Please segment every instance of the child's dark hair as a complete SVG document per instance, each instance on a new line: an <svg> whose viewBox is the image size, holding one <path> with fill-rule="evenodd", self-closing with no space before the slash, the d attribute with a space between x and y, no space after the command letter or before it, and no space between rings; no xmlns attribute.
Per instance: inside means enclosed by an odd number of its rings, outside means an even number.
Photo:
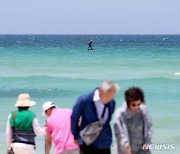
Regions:
<svg viewBox="0 0 180 154"><path fill-rule="evenodd" d="M129 89L125 91L125 97L128 107L129 105L132 101L142 100L140 101L143 103L145 103L144 97L144 93L140 88L136 87L133 87L129 88Z"/></svg>
<svg viewBox="0 0 180 154"><path fill-rule="evenodd" d="M19 110L27 110L31 107L26 106L24 107L18 107Z"/></svg>

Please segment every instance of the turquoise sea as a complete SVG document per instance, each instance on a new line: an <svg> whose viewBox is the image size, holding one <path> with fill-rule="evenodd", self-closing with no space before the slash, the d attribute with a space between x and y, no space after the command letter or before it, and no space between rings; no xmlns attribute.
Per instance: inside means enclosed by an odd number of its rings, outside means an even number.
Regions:
<svg viewBox="0 0 180 154"><path fill-rule="evenodd" d="M0 154L4 154L6 150L5 130L7 118L10 112L16 109L14 105L20 93L29 93L33 99L38 104L30 109L36 113L42 127L45 123L46 117L41 117L41 106L46 101L53 101L60 107L72 108L78 96L91 91L100 85L103 80L108 79L118 82L120 86L120 91L115 98L117 103L116 108L120 107L124 100L124 91L131 86L139 86L145 91L146 101L148 108L153 120L154 126L154 135L153 140L155 144L175 144L175 150L153 150L153 154L180 154L180 35L0 35ZM37 149L37 154L44 154L44 137L36 137ZM93 47L96 49L92 51L87 51L87 42L93 39ZM112 147L112 154L116 154L115 137Z"/></svg>

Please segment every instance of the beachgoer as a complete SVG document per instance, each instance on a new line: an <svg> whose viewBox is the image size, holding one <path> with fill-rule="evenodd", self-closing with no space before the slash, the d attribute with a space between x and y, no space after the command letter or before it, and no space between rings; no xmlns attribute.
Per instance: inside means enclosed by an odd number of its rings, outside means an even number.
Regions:
<svg viewBox="0 0 180 154"><path fill-rule="evenodd" d="M74 107L71 119L72 127L72 132L74 136L75 143L80 144L80 147L81 153L86 154L109 154L111 153L110 149L112 142L112 134L110 124L111 118L115 108L115 102L113 98L116 93L118 92L119 88L119 86L115 83L111 81L104 81L101 86L100 88L97 88L90 93L82 96L78 99ZM92 144L88 145L85 144L80 136L80 131L84 129L87 125L92 124L92 123L98 121L101 117L102 119L102 114L104 111L103 122L103 128L100 134Z"/></svg>
<svg viewBox="0 0 180 154"><path fill-rule="evenodd" d="M42 108L43 110L43 116L44 114L48 117L46 125L47 127L47 132L45 148L45 153L48 154L50 153L51 146L52 144L52 140L53 140L55 145L55 149L54 153L57 154L79 154L79 147L78 145L74 143L74 138L71 132L71 117L72 111L71 109L67 109L57 108L57 106L52 102L45 102Z"/></svg>
<svg viewBox="0 0 180 154"><path fill-rule="evenodd" d="M151 152L150 151L147 147L147 145L152 143L152 122L150 116L144 103L144 95L143 91L139 88L135 87L132 87L125 92L125 97L126 101L121 108L117 109L116 113L115 114L115 120L114 127L116 139L117 140L118 154L148 154Z"/></svg>
<svg viewBox="0 0 180 154"><path fill-rule="evenodd" d="M40 127L38 120L34 112L28 110L31 106L35 105L35 102L31 100L29 94L20 94L17 101L15 105L16 106L18 107L18 110L11 113L8 118L6 130L7 150L8 151L11 146L15 154L36 154L35 140L35 136L38 135L45 135L46 133L46 129Z"/></svg>

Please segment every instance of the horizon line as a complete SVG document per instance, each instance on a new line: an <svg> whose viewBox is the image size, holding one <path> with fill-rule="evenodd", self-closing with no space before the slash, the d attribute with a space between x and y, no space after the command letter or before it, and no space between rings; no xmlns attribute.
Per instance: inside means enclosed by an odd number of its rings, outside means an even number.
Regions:
<svg viewBox="0 0 180 154"><path fill-rule="evenodd" d="M30 34L32 33L28 33L22 34L24 33L20 34L10 34L6 33L8 34L0 34L1 35L180 35L180 34L167 34L169 33L165 34L149 34L151 33L147 34L76 34L78 33L72 34L62 34L64 33L60 34L52 34L54 33L50 34L38 33L34 33Z"/></svg>

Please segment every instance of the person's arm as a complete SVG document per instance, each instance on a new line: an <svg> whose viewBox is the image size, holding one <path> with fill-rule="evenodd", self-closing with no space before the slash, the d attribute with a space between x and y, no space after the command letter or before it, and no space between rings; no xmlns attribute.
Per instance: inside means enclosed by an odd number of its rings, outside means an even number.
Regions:
<svg viewBox="0 0 180 154"><path fill-rule="evenodd" d="M12 141L12 129L10 124L10 120L9 122L10 118L11 114L10 116L9 114L6 127L6 142L7 150L9 148Z"/></svg>
<svg viewBox="0 0 180 154"><path fill-rule="evenodd" d="M45 144L45 154L49 154L50 152L51 147L52 143L52 139L50 135L47 133Z"/></svg>
<svg viewBox="0 0 180 154"><path fill-rule="evenodd" d="M152 139L153 131L153 127L152 120L148 111L145 105L144 107L145 113L144 111L146 118L147 128L147 132L145 140L145 144L152 144Z"/></svg>
<svg viewBox="0 0 180 154"><path fill-rule="evenodd" d="M129 153L130 153L131 150L129 140L127 129L124 122L122 117L121 117L122 115L120 114L120 110L117 110L115 114L114 124L114 128L115 134L117 141L119 147L123 150Z"/></svg>
<svg viewBox="0 0 180 154"><path fill-rule="evenodd" d="M45 127L41 128L37 118L36 116L33 120L33 129L35 133L37 136L41 136L46 134L46 128Z"/></svg>
<svg viewBox="0 0 180 154"><path fill-rule="evenodd" d="M72 115L71 118L71 126L72 134L74 135L74 139L76 144L79 142L77 141L79 137L79 127L78 123L79 125L79 120L82 115L83 107L83 102L81 98L79 98L76 103L73 109Z"/></svg>

